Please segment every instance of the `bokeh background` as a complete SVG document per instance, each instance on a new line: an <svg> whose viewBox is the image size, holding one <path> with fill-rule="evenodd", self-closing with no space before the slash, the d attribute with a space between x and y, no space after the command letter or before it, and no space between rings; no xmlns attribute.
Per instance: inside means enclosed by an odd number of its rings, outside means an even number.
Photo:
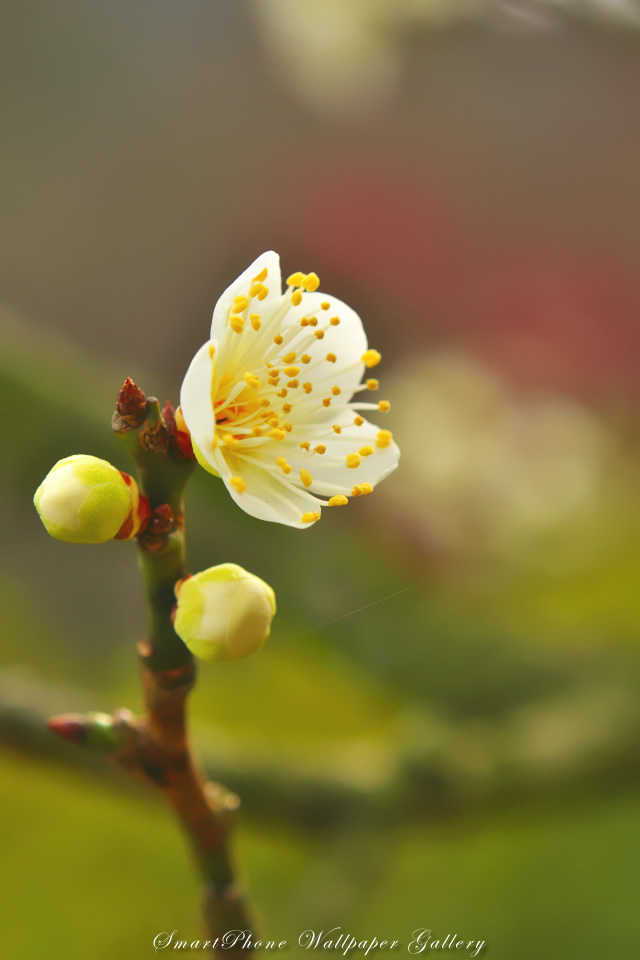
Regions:
<svg viewBox="0 0 640 960"><path fill-rule="evenodd" d="M194 731L208 769L244 797L237 850L266 935L295 942L301 930L333 927L407 942L416 926L486 941L492 960L632 957L640 950L637 898L640 852L640 523L639 312L640 8L629 0L62 0L4 0L0 7L2 151L0 292L3 462L0 693L3 951L14 959L140 960L162 929L199 937L198 887L177 828L157 798L45 733L45 716L62 710L136 707L139 701L134 648L145 618L132 546L76 547L48 540L30 503L34 489L54 461L73 452L93 453L129 468L109 425L117 388L127 374L160 398L176 400L185 367L208 331L212 307L224 287L264 248L279 251L285 272L316 269L326 290L354 305L383 356L382 393L393 405L385 420L403 449L400 469L376 491L304 533L254 521L235 507L219 483L201 472L188 491L188 547L193 571L227 559L245 565L275 586L280 610L265 652L244 662L203 669L193 703Z"/></svg>

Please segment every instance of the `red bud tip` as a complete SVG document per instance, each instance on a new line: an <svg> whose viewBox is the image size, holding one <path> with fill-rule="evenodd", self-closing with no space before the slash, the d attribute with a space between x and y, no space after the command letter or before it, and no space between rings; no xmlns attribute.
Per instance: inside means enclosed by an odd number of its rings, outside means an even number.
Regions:
<svg viewBox="0 0 640 960"><path fill-rule="evenodd" d="M135 384L131 378L127 378L124 383L119 392L116 407L117 412L127 425L133 428L139 427L145 420L147 413L146 397L143 391Z"/></svg>
<svg viewBox="0 0 640 960"><path fill-rule="evenodd" d="M48 728L59 737L67 741L77 744L82 744L86 741L87 733L86 724L82 716L75 714L64 714L50 719L47 724Z"/></svg>

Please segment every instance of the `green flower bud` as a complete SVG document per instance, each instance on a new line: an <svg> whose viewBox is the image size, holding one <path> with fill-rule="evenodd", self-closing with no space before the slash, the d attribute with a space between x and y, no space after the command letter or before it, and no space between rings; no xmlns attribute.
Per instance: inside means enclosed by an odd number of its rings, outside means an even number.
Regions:
<svg viewBox="0 0 640 960"><path fill-rule="evenodd" d="M270 632L271 622L276 611L275 594L271 587L259 578L233 563L226 563L210 568L176 584L177 607L174 623L175 631L195 656L209 662L239 659L260 650Z"/></svg>
<svg viewBox="0 0 640 960"><path fill-rule="evenodd" d="M40 485L34 497L34 504L47 531L54 538L67 542L78 543L101 543L116 537L124 523L137 508L139 500L137 486L132 478L123 476L116 468L106 461L89 455L74 455L58 461Z"/></svg>

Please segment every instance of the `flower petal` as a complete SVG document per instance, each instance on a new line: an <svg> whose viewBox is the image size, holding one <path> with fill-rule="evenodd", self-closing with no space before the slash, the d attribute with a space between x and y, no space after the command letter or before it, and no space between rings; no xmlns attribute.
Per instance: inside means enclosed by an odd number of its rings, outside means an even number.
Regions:
<svg viewBox="0 0 640 960"><path fill-rule="evenodd" d="M267 251L260 256L228 287L219 299L214 309L211 330L211 337L221 341L224 334L228 331L227 322L233 302L235 297L247 297L250 301L249 310L260 313L272 308L274 304L281 296L281 279L279 257L274 251ZM266 295L251 297L251 291L257 278L262 275L266 271L262 284L267 291Z"/></svg>
<svg viewBox="0 0 640 960"><path fill-rule="evenodd" d="M211 466L215 467L213 442L215 435L215 421L211 399L212 383L216 367L215 342L207 342L198 350L191 363L183 380L180 396L181 411L191 435L194 451L200 463L207 469Z"/></svg>

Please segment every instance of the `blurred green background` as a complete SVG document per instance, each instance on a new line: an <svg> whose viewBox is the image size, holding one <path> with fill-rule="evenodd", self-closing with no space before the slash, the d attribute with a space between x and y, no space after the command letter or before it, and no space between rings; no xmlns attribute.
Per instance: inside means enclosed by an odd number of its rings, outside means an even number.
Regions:
<svg viewBox="0 0 640 960"><path fill-rule="evenodd" d="M176 825L156 797L45 733L44 719L62 710L137 708L139 697L134 648L145 626L133 546L76 547L48 540L31 504L33 492L53 462L76 451L104 456L126 471L130 464L108 427L117 389L127 374L149 392L175 402L187 363L208 334L211 311L223 288L265 248L279 251L285 272L316 269L325 289L354 306L383 357L381 394L393 404L386 421L402 447L401 468L378 489L305 533L255 521L236 508L220 484L200 471L188 490L188 548L192 571L226 560L243 564L275 587L279 609L270 641L259 658L202 670L193 703L194 732L208 769L243 797L237 852L266 935L295 943L302 930L343 926L358 936L408 940L416 927L485 941L492 960L632 957L640 950L637 898L640 822L639 476L640 248L640 10L632 0L188 0L6 1L0 5L0 109L3 121L0 349L4 446L0 677L3 951L14 959L113 960L153 957L152 938L163 929L199 937L198 886Z"/></svg>

